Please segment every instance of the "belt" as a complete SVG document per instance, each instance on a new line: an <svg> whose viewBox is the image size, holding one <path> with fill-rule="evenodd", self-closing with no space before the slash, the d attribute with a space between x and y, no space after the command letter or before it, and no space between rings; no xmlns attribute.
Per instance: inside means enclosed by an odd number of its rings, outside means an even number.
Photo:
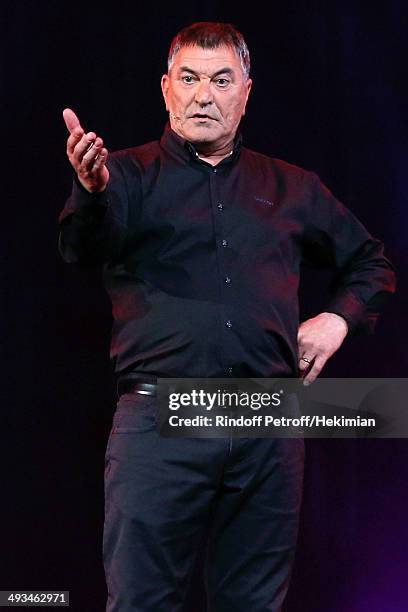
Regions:
<svg viewBox="0 0 408 612"><path fill-rule="evenodd" d="M117 385L118 397L126 393L137 393L142 395L155 396L157 395L157 384L142 382L136 380L128 379L123 379L118 381Z"/></svg>

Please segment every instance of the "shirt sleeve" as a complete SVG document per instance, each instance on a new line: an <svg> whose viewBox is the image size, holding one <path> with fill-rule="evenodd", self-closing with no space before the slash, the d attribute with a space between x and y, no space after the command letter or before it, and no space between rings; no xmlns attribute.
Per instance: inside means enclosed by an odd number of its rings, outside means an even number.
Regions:
<svg viewBox="0 0 408 612"><path fill-rule="evenodd" d="M128 214L130 203L128 178L124 171L117 154L110 154L107 163L110 175L108 185L102 193L89 193L80 183L75 174L73 179L72 192L59 216L59 250L64 260L68 263L104 263L113 260L119 256L126 237ZM136 204L133 198L132 205Z"/></svg>
<svg viewBox="0 0 408 612"><path fill-rule="evenodd" d="M305 250L318 263L334 265L336 272L332 296L324 310L338 314L346 320L351 333L373 333L380 314L394 292L396 287L396 276L392 264L384 255L384 246L381 241L373 237L355 216L339 201L333 195L314 173L310 173L311 181L311 208L305 234Z"/></svg>

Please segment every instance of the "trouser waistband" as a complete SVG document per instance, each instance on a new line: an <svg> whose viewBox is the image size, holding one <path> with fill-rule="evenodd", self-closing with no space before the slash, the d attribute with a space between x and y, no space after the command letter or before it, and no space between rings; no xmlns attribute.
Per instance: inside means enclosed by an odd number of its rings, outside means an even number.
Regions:
<svg viewBox="0 0 408 612"><path fill-rule="evenodd" d="M144 395L157 396L157 379L147 377L131 376L127 375L119 378L117 382L117 394L119 398L126 393L138 393Z"/></svg>

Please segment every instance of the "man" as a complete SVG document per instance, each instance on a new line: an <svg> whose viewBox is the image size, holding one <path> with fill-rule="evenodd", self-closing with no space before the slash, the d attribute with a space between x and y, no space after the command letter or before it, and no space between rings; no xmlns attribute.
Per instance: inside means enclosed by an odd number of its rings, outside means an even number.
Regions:
<svg viewBox="0 0 408 612"><path fill-rule="evenodd" d="M104 560L108 589L107 611L177 612L182 609L198 545L207 524L210 530L206 568L209 610L220 612L280 610L288 587L296 543L303 474L303 441L299 439L161 438L156 428L156 382L158 377L303 377L306 384L314 381L331 355L340 347L349 330L373 330L383 298L394 292L394 274L381 246L312 173L246 149L238 129L251 89L249 52L242 36L231 24L197 23L182 30L172 42L162 89L170 120L160 141L108 155L101 136L83 130L74 112L67 108L63 113L69 132L67 154L76 174L72 193L61 215L60 251L67 262L103 262L105 285L112 301L114 317L111 352L119 378L119 400L106 452ZM333 265L340 271L337 291L325 311L299 325L297 294L300 262L304 257Z"/></svg>

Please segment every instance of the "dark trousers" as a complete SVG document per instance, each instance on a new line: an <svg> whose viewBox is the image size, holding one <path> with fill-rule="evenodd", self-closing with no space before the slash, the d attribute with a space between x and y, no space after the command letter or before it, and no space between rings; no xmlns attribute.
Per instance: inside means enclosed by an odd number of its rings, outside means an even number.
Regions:
<svg viewBox="0 0 408 612"><path fill-rule="evenodd" d="M254 612L279 611L286 594L294 558L301 500L304 456L303 439L239 438L162 438L156 429L157 398L135 394L125 394L119 399L106 451L105 484L105 519L103 543L103 556L108 591L107 612L184 612L183 606L197 553L206 526L210 525L206 561L206 585L209 611L214 612Z"/></svg>

